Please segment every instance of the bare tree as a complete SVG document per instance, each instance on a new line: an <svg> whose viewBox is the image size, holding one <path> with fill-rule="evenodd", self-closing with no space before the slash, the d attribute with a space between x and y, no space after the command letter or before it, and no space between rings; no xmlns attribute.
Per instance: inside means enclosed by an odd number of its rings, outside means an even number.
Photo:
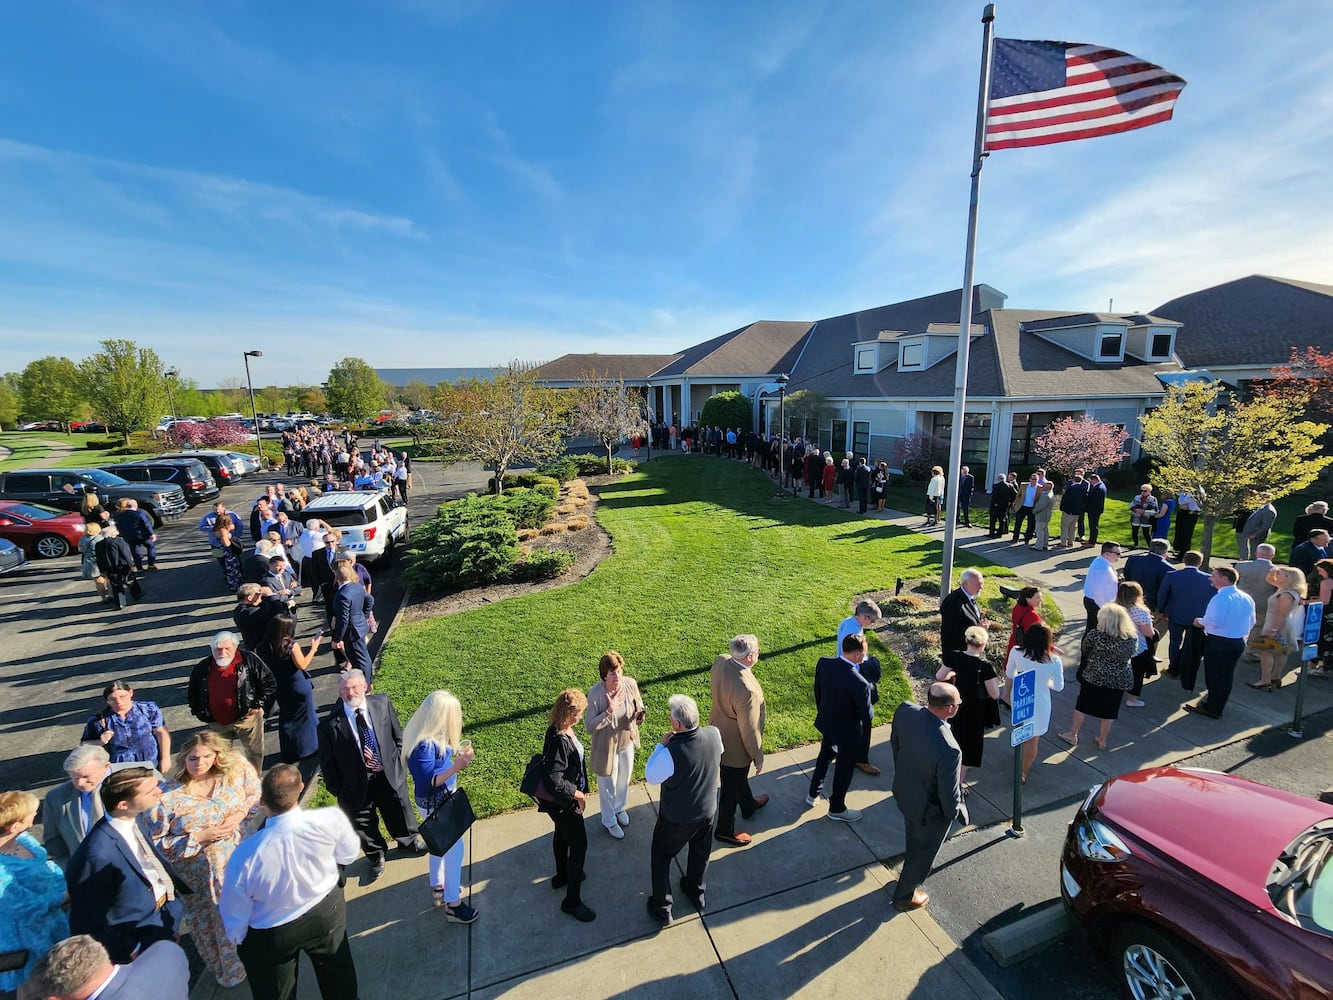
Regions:
<svg viewBox="0 0 1333 1000"><path fill-rule="evenodd" d="M607 474L613 473L613 454L616 447L623 439L644 427L644 395L641 388L627 386L622 378L590 371L580 376L580 386L569 391L571 426L576 432L594 438L607 453Z"/></svg>

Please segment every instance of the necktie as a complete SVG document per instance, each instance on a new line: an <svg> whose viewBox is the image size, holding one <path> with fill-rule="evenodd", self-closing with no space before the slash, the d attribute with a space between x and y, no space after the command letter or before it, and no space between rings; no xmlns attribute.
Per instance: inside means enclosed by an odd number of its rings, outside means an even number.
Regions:
<svg viewBox="0 0 1333 1000"><path fill-rule="evenodd" d="M169 901L174 898L173 884L165 867L152 849L147 839L136 822L133 827L135 839L139 850L139 859L150 882L155 884L155 892L160 894L159 897Z"/></svg>
<svg viewBox="0 0 1333 1000"><path fill-rule="evenodd" d="M365 715L364 709L357 709L356 714L357 726L362 746L362 753L368 773L375 774L383 771L383 766L375 735Z"/></svg>
<svg viewBox="0 0 1333 1000"><path fill-rule="evenodd" d="M85 837L93 823L93 793L89 791L80 792L80 811L81 833Z"/></svg>

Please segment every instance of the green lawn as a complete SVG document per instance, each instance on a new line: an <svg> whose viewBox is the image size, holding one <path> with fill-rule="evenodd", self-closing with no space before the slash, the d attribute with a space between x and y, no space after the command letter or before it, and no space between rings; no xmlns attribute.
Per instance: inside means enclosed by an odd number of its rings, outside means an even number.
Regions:
<svg viewBox="0 0 1333 1000"><path fill-rule="evenodd" d="M815 659L830 652L836 628L856 594L892 588L896 577L929 577L939 573L940 543L920 535L801 501L775 501L771 479L739 463L668 457L600 490L599 521L612 534L615 552L586 579L571 586L513 599L463 614L403 625L386 644L376 690L391 695L404 722L429 690L448 687L464 702L465 729L479 753L465 781L478 812L491 813L527 803L516 787L529 755L540 750L547 711L557 692L568 685L587 690L597 679L596 661L604 650L618 648L644 693L649 712L639 770L655 737L667 728L666 697L687 692L708 712L710 664L734 634L754 632L762 643L757 675L765 688L768 711L766 749L775 750L816 740L811 689ZM886 670L878 713L884 717L909 693L899 663L881 647Z"/></svg>
<svg viewBox="0 0 1333 1000"><path fill-rule="evenodd" d="M0 472L21 468L39 461L51 453L51 446L50 442L29 432L25 433L0 433L0 445L10 450L11 454L0 463Z"/></svg>

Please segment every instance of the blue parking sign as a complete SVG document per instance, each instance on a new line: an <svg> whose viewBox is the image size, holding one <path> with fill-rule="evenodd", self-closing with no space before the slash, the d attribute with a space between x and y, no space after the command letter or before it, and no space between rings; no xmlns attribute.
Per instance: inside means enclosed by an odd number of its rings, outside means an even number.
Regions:
<svg viewBox="0 0 1333 1000"><path fill-rule="evenodd" d="M1319 638L1324 610L1324 605L1319 602L1310 602L1306 607L1303 639L1304 643L1316 643Z"/></svg>
<svg viewBox="0 0 1333 1000"><path fill-rule="evenodd" d="M1011 700L1011 745L1017 746L1033 736L1033 728L1030 724L1035 716L1035 698L1037 675L1035 671L1027 671L1019 674L1014 678L1010 694Z"/></svg>

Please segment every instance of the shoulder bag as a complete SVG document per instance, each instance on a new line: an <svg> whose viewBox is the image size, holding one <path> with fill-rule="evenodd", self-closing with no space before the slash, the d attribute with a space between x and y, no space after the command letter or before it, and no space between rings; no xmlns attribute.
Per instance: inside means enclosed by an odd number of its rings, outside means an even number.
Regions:
<svg viewBox="0 0 1333 1000"><path fill-rule="evenodd" d="M419 826L419 832L432 855L443 856L456 844L475 821L476 817L466 792L460 788L451 792L445 790L443 799Z"/></svg>

